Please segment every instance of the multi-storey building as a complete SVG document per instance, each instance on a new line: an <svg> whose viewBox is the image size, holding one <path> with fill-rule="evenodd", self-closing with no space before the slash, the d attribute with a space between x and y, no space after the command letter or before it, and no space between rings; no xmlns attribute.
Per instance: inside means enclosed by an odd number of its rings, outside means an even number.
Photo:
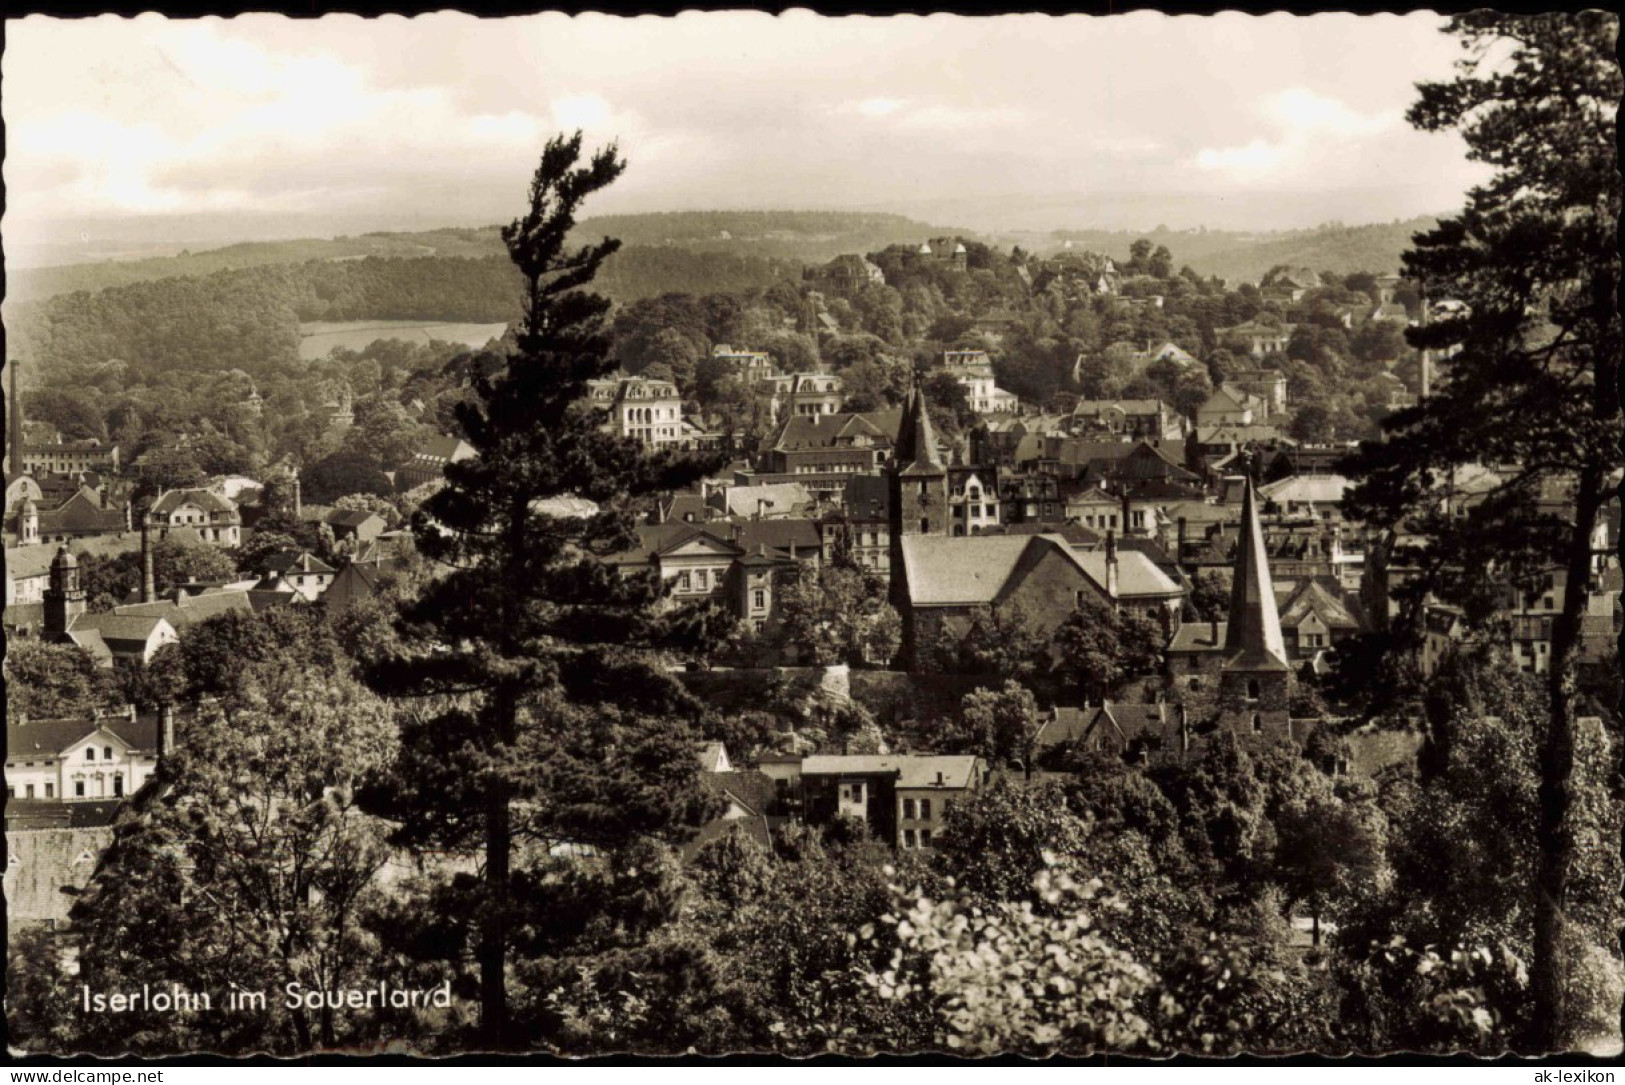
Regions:
<svg viewBox="0 0 1625 1085"><path fill-rule="evenodd" d="M145 522L163 539L174 527L194 530L203 542L225 548L238 546L241 541L242 518L234 502L204 489L186 489L166 491L148 508Z"/></svg>
<svg viewBox="0 0 1625 1085"><path fill-rule="evenodd" d="M675 384L669 381L642 377L622 377L613 379L587 381L589 402L608 412L607 428L620 436L634 439L651 449L681 445L685 439L681 399Z"/></svg>

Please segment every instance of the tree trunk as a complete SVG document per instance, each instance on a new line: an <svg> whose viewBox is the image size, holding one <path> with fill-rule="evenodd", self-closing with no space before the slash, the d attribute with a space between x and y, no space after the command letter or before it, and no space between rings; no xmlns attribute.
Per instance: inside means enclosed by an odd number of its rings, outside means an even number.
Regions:
<svg viewBox="0 0 1625 1085"><path fill-rule="evenodd" d="M1567 995L1570 966L1564 945L1568 883L1573 843L1569 825L1575 741L1576 652L1588 592L1592 559L1591 535L1600 506L1601 469L1589 465L1580 471L1574 521L1565 564L1566 578L1562 608L1554 620L1548 678L1549 714L1547 733L1540 749L1537 839L1539 850L1535 902L1532 980L1533 1011L1531 1040L1538 1054L1559 1051L1567 1044L1570 1015Z"/></svg>
<svg viewBox="0 0 1625 1085"><path fill-rule="evenodd" d="M492 781L487 799L485 818L486 897L477 956L480 972L481 1008L481 1031L485 1044L502 1049L508 1042L508 1008L505 981L505 965L508 936L511 841L510 809L505 781Z"/></svg>

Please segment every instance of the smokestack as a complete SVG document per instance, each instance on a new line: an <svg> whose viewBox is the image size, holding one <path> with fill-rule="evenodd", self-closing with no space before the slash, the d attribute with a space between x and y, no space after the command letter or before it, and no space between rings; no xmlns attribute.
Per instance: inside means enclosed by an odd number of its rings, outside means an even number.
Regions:
<svg viewBox="0 0 1625 1085"><path fill-rule="evenodd" d="M302 510L300 480L297 468L293 470L292 485L293 511L296 518L300 516Z"/></svg>
<svg viewBox="0 0 1625 1085"><path fill-rule="evenodd" d="M1190 745L1190 733L1186 706L1181 702L1176 709L1181 748L1182 754L1188 753Z"/></svg>
<svg viewBox="0 0 1625 1085"><path fill-rule="evenodd" d="M1119 576L1116 539L1114 533L1108 528L1106 539L1106 582L1105 586L1107 594L1115 607L1119 592Z"/></svg>
<svg viewBox="0 0 1625 1085"><path fill-rule="evenodd" d="M160 765L174 749L174 720L173 705L165 704L160 708L157 738L157 757Z"/></svg>
<svg viewBox="0 0 1625 1085"><path fill-rule="evenodd" d="M20 477L24 474L23 450L23 418L20 395L20 360L14 359L9 361L10 373L9 405L10 409L10 460L7 481Z"/></svg>
<svg viewBox="0 0 1625 1085"><path fill-rule="evenodd" d="M140 599L142 603L152 603L156 601L156 594L154 561L147 518L143 514L141 527L142 577Z"/></svg>

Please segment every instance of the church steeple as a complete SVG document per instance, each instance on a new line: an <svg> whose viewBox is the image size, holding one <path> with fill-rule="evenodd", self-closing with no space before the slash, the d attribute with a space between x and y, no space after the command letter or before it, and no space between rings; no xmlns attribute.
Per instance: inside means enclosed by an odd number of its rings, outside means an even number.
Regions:
<svg viewBox="0 0 1625 1085"><path fill-rule="evenodd" d="M1225 647L1226 669L1244 671L1289 671L1289 666L1268 561L1268 555L1258 514L1253 486L1249 479L1244 488L1241 530L1233 573L1233 584Z"/></svg>
<svg viewBox="0 0 1625 1085"><path fill-rule="evenodd" d="M906 407L895 456L897 470L906 477L929 476L946 473L923 393L915 388Z"/></svg>

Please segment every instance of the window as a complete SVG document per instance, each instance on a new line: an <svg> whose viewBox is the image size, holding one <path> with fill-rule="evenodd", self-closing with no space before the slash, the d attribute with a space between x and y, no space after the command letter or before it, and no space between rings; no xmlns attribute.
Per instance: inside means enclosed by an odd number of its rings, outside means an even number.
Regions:
<svg viewBox="0 0 1625 1085"><path fill-rule="evenodd" d="M124 794L124 778L122 773L116 773L113 778L114 792L114 797L122 797Z"/></svg>
<svg viewBox="0 0 1625 1085"><path fill-rule="evenodd" d="M928 797L920 800L920 810L919 817L923 820L931 820L931 801Z"/></svg>
<svg viewBox="0 0 1625 1085"><path fill-rule="evenodd" d="M1257 700L1260 696L1260 683L1255 679L1247 681L1247 698L1250 700Z"/></svg>
<svg viewBox="0 0 1625 1085"><path fill-rule="evenodd" d="M45 798L54 798L54 784L48 781L45 785Z"/></svg>
<svg viewBox="0 0 1625 1085"><path fill-rule="evenodd" d="M29 783L25 788L25 797L30 799L35 797L35 785Z"/></svg>
<svg viewBox="0 0 1625 1085"><path fill-rule="evenodd" d="M919 844L921 848L928 849L932 847L932 832L928 829L922 829L919 833Z"/></svg>
<svg viewBox="0 0 1625 1085"><path fill-rule="evenodd" d="M930 534L930 523L929 519L923 518L920 521L920 534Z"/></svg>
<svg viewBox="0 0 1625 1085"><path fill-rule="evenodd" d="M1188 688L1194 691L1199 690L1201 686L1201 678L1193 677L1189 679Z"/></svg>
<svg viewBox="0 0 1625 1085"><path fill-rule="evenodd" d="M87 746L85 753L85 761L95 761L95 749Z"/></svg>
<svg viewBox="0 0 1625 1085"><path fill-rule="evenodd" d="M695 581L698 589L703 590L708 589L708 571L704 569L700 569L695 571Z"/></svg>
<svg viewBox="0 0 1625 1085"><path fill-rule="evenodd" d="M685 571L679 574L678 579L678 590L683 591L688 591L691 587L691 578L689 573Z"/></svg>
<svg viewBox="0 0 1625 1085"><path fill-rule="evenodd" d="M12 799L16 799L16 790L14 786L8 785L8 798ZM17 861L14 855L12 859L13 862Z"/></svg>
<svg viewBox="0 0 1625 1085"><path fill-rule="evenodd" d="M85 782L81 780L79 781L75 781L75 793L76 797L84 797L86 793L85 790Z"/></svg>
<svg viewBox="0 0 1625 1085"><path fill-rule="evenodd" d="M914 829L905 829L903 832L903 847L911 849L916 846L916 834Z"/></svg>
<svg viewBox="0 0 1625 1085"><path fill-rule="evenodd" d="M1260 733L1263 729L1261 717L1258 713L1254 713L1252 717L1252 729L1254 733Z"/></svg>
<svg viewBox="0 0 1625 1085"><path fill-rule="evenodd" d="M758 610L766 608L766 595L765 590L758 589L753 592L753 608Z"/></svg>
<svg viewBox="0 0 1625 1085"><path fill-rule="evenodd" d="M905 798L902 803L902 814L903 818L913 820L916 816L916 804L914 799L910 798Z"/></svg>
<svg viewBox="0 0 1625 1085"><path fill-rule="evenodd" d="M920 479L918 486L918 493L922 496L926 496L928 493L928 480Z"/></svg>
<svg viewBox="0 0 1625 1085"><path fill-rule="evenodd" d="M113 760L113 749L109 746L105 746L103 752L104 759L109 761Z"/></svg>

